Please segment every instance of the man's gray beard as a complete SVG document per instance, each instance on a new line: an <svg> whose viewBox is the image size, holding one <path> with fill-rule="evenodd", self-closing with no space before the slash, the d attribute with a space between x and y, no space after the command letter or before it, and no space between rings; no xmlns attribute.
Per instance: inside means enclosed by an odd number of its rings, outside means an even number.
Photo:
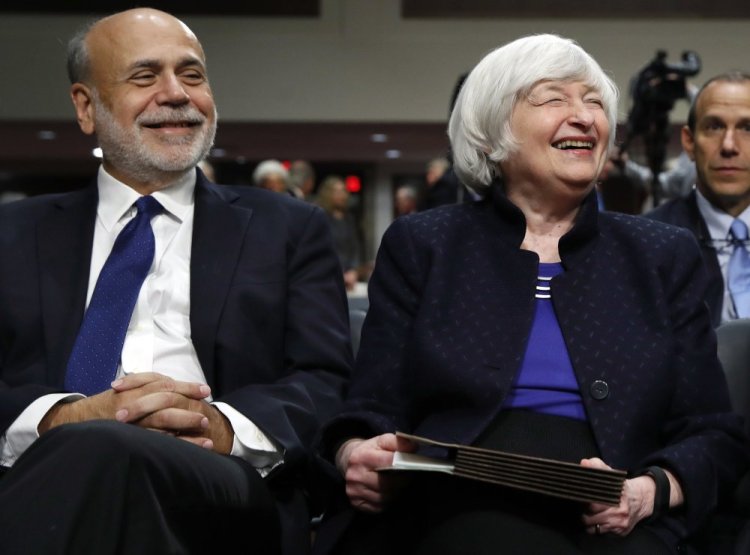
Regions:
<svg viewBox="0 0 750 555"><path fill-rule="evenodd" d="M174 175L192 170L209 152L213 144L216 131L216 115L211 126L203 126L192 135L184 136L166 136L161 139L163 143L172 145L168 152L161 152L149 149L142 137L142 121L146 119L152 121L159 118L169 119L171 118L194 121L204 121L205 117L194 108L186 105L176 108L164 107L158 112L151 112L146 116L140 115L131 127L126 127L117 122L111 112L101 101L95 90L93 100L95 111L95 124L97 138L106 162L136 181L144 183L162 179L165 174Z"/></svg>

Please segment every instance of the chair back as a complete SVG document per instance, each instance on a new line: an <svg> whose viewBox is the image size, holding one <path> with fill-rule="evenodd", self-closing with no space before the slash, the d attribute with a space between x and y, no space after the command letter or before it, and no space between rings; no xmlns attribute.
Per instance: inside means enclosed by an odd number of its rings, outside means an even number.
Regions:
<svg viewBox="0 0 750 555"><path fill-rule="evenodd" d="M750 433L750 319L739 319L722 324L716 329L718 344L718 356L723 366L728 384L731 401L734 411L745 418L745 431Z"/></svg>
<svg viewBox="0 0 750 555"><path fill-rule="evenodd" d="M352 348L355 358L359 349L361 332L366 315L366 311L358 308L349 308L349 314L350 328Z"/></svg>

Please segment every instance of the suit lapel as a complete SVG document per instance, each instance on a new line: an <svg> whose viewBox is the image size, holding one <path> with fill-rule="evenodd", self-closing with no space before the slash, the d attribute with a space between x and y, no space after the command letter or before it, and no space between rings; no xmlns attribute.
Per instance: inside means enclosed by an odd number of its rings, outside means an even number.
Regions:
<svg viewBox="0 0 750 555"><path fill-rule="evenodd" d="M252 213L252 209L236 207L232 205L239 197L234 193L210 184L199 171L195 195L195 209L191 255L190 318L192 339L199 360L209 385L214 384L214 349L219 320L232 279L241 254L241 250Z"/></svg>
<svg viewBox="0 0 750 555"><path fill-rule="evenodd" d="M62 385L66 364L83 316L87 291L97 203L97 190L95 185L63 197L57 203L51 217L42 221L37 228L37 239L41 289L40 295L45 346L49 357L47 378L51 384Z"/></svg>
<svg viewBox="0 0 750 555"><path fill-rule="evenodd" d="M696 193L694 189L687 198L686 202L688 209L688 225L699 242L709 277L709 284L706 296L713 324L716 328L721 322L724 299L724 280L718 260L717 252L711 244L708 228L698 206Z"/></svg>

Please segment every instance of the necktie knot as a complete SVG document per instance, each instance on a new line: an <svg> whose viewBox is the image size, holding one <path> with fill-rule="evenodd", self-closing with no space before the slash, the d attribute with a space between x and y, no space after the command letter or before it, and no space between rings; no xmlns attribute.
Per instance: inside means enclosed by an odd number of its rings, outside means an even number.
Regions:
<svg viewBox="0 0 750 555"><path fill-rule="evenodd" d="M731 224L730 233L732 237L735 241L746 241L748 238L748 227L743 221L739 219L735 219Z"/></svg>
<svg viewBox="0 0 750 555"><path fill-rule="evenodd" d="M163 209L162 205L152 196L149 195L140 197L135 203L138 213L146 215L150 219L154 216L160 213Z"/></svg>

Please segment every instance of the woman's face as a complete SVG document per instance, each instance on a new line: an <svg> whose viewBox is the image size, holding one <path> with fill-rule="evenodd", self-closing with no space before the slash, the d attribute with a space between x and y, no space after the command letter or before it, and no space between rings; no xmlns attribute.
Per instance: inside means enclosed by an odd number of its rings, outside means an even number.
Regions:
<svg viewBox="0 0 750 555"><path fill-rule="evenodd" d="M553 187L558 191L582 195L588 192L593 185L606 161L610 129L600 94L582 81L541 81L534 86L527 97L518 100L511 117L511 128L519 144L519 148L500 164L507 187Z"/></svg>
<svg viewBox="0 0 750 555"><path fill-rule="evenodd" d="M331 193L331 202L334 208L340 210L344 210L347 208L349 196L349 193L344 182L336 182L333 187Z"/></svg>
<svg viewBox="0 0 750 555"><path fill-rule="evenodd" d="M286 191L286 183L282 175L273 173L267 175L260 181L259 186L262 188L281 193Z"/></svg>

